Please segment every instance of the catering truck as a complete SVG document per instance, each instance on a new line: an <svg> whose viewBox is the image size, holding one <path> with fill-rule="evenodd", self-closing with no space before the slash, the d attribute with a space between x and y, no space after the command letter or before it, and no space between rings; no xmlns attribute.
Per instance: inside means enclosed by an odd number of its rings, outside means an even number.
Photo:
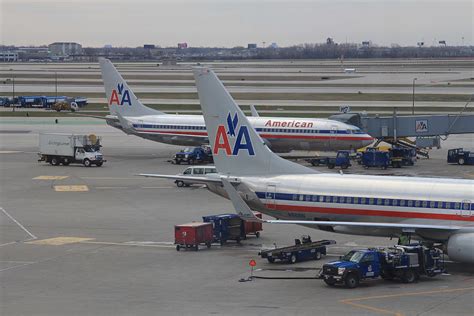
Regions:
<svg viewBox="0 0 474 316"><path fill-rule="evenodd" d="M44 161L56 166L60 164L66 166L72 163L80 163L87 167L89 167L94 164L99 167L102 166L105 161L101 152L100 138L92 134L90 135L62 134L56 133L41 133L39 136L39 161Z"/></svg>

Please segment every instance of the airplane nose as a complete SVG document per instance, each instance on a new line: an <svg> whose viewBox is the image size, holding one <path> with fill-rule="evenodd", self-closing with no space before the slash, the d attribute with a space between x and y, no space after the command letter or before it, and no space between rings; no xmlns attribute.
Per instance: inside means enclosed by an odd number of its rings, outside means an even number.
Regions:
<svg viewBox="0 0 474 316"><path fill-rule="evenodd" d="M366 134L362 137L365 139L361 140L361 147L365 147L371 145L375 140L376 139L371 136L367 134Z"/></svg>

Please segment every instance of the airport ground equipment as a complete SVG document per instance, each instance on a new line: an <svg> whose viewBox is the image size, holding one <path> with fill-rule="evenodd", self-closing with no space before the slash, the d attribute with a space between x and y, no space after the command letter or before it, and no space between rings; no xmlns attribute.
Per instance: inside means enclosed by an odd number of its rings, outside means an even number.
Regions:
<svg viewBox="0 0 474 316"><path fill-rule="evenodd" d="M89 167L94 164L100 167L105 161L101 152L100 138L92 134L90 135L65 134L53 133L41 133L39 137L39 161L44 161L56 166L60 164L66 166L72 163L80 163L87 167Z"/></svg>
<svg viewBox="0 0 474 316"><path fill-rule="evenodd" d="M260 233L263 229L263 226L261 222L249 221L245 221L244 219L244 232L245 238L249 235L254 235L258 238L260 237ZM253 212L256 217L262 219L262 213L258 212Z"/></svg>
<svg viewBox="0 0 474 316"><path fill-rule="evenodd" d="M342 151L338 151L336 157L318 157L307 159L307 162L311 163L314 166L325 165L330 169L334 169L335 167L339 167L342 169L346 169L351 166L350 157L350 151L340 150Z"/></svg>
<svg viewBox="0 0 474 316"><path fill-rule="evenodd" d="M405 283L412 283L417 281L422 274L431 277L441 274L444 270L444 264L441 251L435 248L428 248L421 245L411 245L409 246L396 246L389 248L374 248L355 250L349 252L338 260L324 264L319 276L330 286L337 284L343 284L349 288L356 288L361 280L370 279L382 278L387 280L398 279Z"/></svg>
<svg viewBox="0 0 474 316"><path fill-rule="evenodd" d="M277 260L287 262L292 264L297 262L311 260L320 260L324 254L326 256L326 246L337 243L333 240L322 240L313 242L309 236L302 236L302 239L295 239L295 245L280 248L270 249L260 251L259 255L263 258L267 258L268 262L273 263Z"/></svg>
<svg viewBox="0 0 474 316"><path fill-rule="evenodd" d="M68 111L75 112L79 110L78 104L74 102L70 102L62 101L61 102L57 102L55 103L51 106L51 110L54 110L58 112L64 111Z"/></svg>
<svg viewBox="0 0 474 316"><path fill-rule="evenodd" d="M190 147L186 148L175 154L174 158L173 158L172 162L176 164L187 163L187 164L206 163L212 163L213 161L212 154L209 146L202 146L200 147L193 147L195 148Z"/></svg>
<svg viewBox="0 0 474 316"><path fill-rule="evenodd" d="M180 252L180 249L192 249L198 251L200 244L203 244L210 248L213 241L213 230L212 223L195 222L185 224L175 225L175 240L176 250Z"/></svg>
<svg viewBox="0 0 474 316"><path fill-rule="evenodd" d="M234 240L239 244L241 240L246 238L245 231L244 222L238 215L234 214L221 214L217 215L203 216L203 221L208 223L212 223L213 229L213 241L221 244L222 245L226 243L230 240Z"/></svg>
<svg viewBox="0 0 474 316"><path fill-rule="evenodd" d="M217 174L217 170L215 166L209 165L205 165L207 166L192 166L185 169L182 174L183 176L194 177L201 177L205 175L213 174ZM193 184L196 183L191 180L174 180L175 184L179 187L183 187L184 186L188 187Z"/></svg>
<svg viewBox="0 0 474 316"><path fill-rule="evenodd" d="M474 165L474 152L466 151L463 150L463 148L455 148L457 149L452 149L448 150L447 161L449 163L456 163L460 165Z"/></svg>
<svg viewBox="0 0 474 316"><path fill-rule="evenodd" d="M362 154L360 158L360 161L363 166L367 169L371 167L376 167L384 169L387 169L391 162L390 156L389 152L385 151L381 151L374 147L368 147Z"/></svg>
<svg viewBox="0 0 474 316"><path fill-rule="evenodd" d="M393 147L389 150L390 154L390 162L393 168L400 168L403 166L412 166L415 164L416 160L416 156L417 154L416 149L403 147Z"/></svg>

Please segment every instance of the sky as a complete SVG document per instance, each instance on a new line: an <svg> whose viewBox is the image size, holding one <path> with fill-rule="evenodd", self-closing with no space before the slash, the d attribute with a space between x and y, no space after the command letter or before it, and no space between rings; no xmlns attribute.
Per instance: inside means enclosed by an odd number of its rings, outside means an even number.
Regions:
<svg viewBox="0 0 474 316"><path fill-rule="evenodd" d="M450 45L473 45L474 21L474 0L285 0L75 0L0 0L0 45L44 45L59 41L77 42L86 47L102 47L107 44L117 47L136 47L145 44L155 44L163 47L174 46L179 42L187 42L190 47L224 47L245 46L249 43L267 44L274 42L281 46L325 42L327 37L333 37L336 43L371 41L375 44L389 46L394 43L404 46L415 46L417 42L423 41L429 46L443 39Z"/></svg>

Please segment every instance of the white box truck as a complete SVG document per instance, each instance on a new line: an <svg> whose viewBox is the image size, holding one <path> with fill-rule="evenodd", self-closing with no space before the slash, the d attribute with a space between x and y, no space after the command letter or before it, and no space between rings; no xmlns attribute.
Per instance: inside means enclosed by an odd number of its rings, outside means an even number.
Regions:
<svg viewBox="0 0 474 316"><path fill-rule="evenodd" d="M72 163L80 163L87 167L89 167L94 164L97 166L102 166L105 161L101 152L100 138L92 134L88 135L62 134L56 133L41 133L39 136L39 153L40 159L37 161L44 161L56 166L60 164L66 166Z"/></svg>

